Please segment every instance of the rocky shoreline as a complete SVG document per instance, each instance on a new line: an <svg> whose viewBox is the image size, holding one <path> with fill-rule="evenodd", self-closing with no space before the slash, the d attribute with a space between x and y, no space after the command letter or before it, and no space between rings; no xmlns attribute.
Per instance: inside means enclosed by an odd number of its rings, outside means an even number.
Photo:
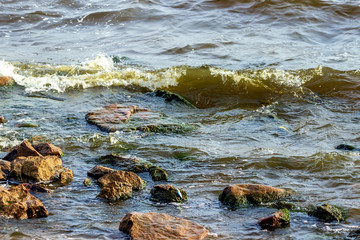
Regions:
<svg viewBox="0 0 360 240"><path fill-rule="evenodd" d="M47 142L32 145L27 139L20 144L10 149L8 153L0 162L0 181L6 182L11 180L12 185L8 188L0 187L0 215L18 219L48 217L49 215L41 200L33 196L31 192L36 191L47 192L46 186L51 183L56 183L58 187L68 184L73 180L73 172L62 165L62 159L63 153L61 149ZM84 186L90 186L94 181L99 187L98 199L110 202L125 201L133 196L133 191L141 192L146 186L146 182L136 174L147 172L151 175L153 181L158 181L162 183L153 187L150 192L150 201L165 203L179 203L186 204L189 197L186 190L166 183L171 176L161 167L134 157L127 157L111 153L95 160L96 165L87 172L88 178L84 178ZM310 216L325 222L340 222L345 220L345 215L342 209L326 203L318 206L309 206L305 209L297 204L294 198L296 191L259 184L251 184L229 183L230 185L224 188L219 196L219 201L230 211L235 211L239 208L258 207L267 207L277 209L271 216L265 216L258 221L259 230L264 229L271 231L281 228L289 227L291 223L291 211L304 211ZM210 233L206 227L187 220L161 213L152 212L146 213L130 212L121 220L119 229L128 234L133 239L205 239ZM163 118L163 114L134 106L124 106L113 104L105 107L104 109L88 113L86 119L89 123L97 125L99 129L107 132L127 128L122 125L134 121L130 128L137 131L160 133L171 132L173 128L177 133L182 123L171 124L158 122L158 120ZM337 148L343 150L358 150L354 147L350 148L345 145ZM0 117L0 123L5 124L5 117ZM156 125L152 122L156 119Z"/></svg>

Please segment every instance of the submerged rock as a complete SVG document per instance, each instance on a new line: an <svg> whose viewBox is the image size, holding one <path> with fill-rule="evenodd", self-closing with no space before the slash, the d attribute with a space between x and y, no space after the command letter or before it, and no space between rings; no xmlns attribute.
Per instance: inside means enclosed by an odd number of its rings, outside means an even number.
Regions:
<svg viewBox="0 0 360 240"><path fill-rule="evenodd" d="M344 220L343 211L337 207L333 206L329 204L325 203L324 205L318 206L307 214L316 217L325 221L326 222L330 222L335 220L338 222L339 222Z"/></svg>
<svg viewBox="0 0 360 240"><path fill-rule="evenodd" d="M288 227L290 224L290 213L288 209L281 209L275 213L271 216L263 218L258 221L258 223L262 229L273 230L274 230L277 228L281 228Z"/></svg>
<svg viewBox="0 0 360 240"><path fill-rule="evenodd" d="M167 184L164 184L160 185L156 185L151 191L151 200L158 202L183 202L187 200L187 194L183 189L179 189L173 186Z"/></svg>
<svg viewBox="0 0 360 240"><path fill-rule="evenodd" d="M168 176L167 172L163 169L157 166L153 166L148 169L148 170L151 176L152 176L152 180L155 181L160 181L164 180L166 181L168 180Z"/></svg>
<svg viewBox="0 0 360 240"><path fill-rule="evenodd" d="M35 182L50 182L60 180L62 184L72 180L72 171L62 166L62 162L60 158L56 156L31 156L29 157L19 157L11 162L11 167L10 176L23 182L28 182L26 181Z"/></svg>
<svg viewBox="0 0 360 240"><path fill-rule="evenodd" d="M22 123L15 125L20 128L38 128L39 126L38 124L32 123Z"/></svg>
<svg viewBox="0 0 360 240"><path fill-rule="evenodd" d="M345 144L341 144L337 146L334 148L340 150L355 151L360 151L360 148L357 148L353 146Z"/></svg>
<svg viewBox="0 0 360 240"><path fill-rule="evenodd" d="M124 182L120 182L114 181L116 182L111 182L103 187L98 195L98 197L102 197L102 198L114 201L121 200L125 200L132 197L133 186L130 184Z"/></svg>
<svg viewBox="0 0 360 240"><path fill-rule="evenodd" d="M102 109L87 113L85 118L88 123L96 125L100 130L107 132L112 132L124 130L138 130L148 132L173 132L188 131L189 127L182 124L175 123L175 122L170 120L163 113L152 111L149 109L131 105L132 106L125 106L117 104L113 104L106 106Z"/></svg>
<svg viewBox="0 0 360 240"><path fill-rule="evenodd" d="M98 179L109 173L115 172L116 170L109 168L97 165L87 172L87 175L95 179Z"/></svg>
<svg viewBox="0 0 360 240"><path fill-rule="evenodd" d="M198 240L205 239L209 233L209 231L200 225L190 221L181 218L173 217L169 215L161 213L148 213L130 212L124 217L120 223L119 230L129 234L132 240L171 240L175 239Z"/></svg>
<svg viewBox="0 0 360 240"><path fill-rule="evenodd" d="M278 201L270 205L270 207L278 209L286 209L291 210L295 208L295 205L291 203L282 201Z"/></svg>
<svg viewBox="0 0 360 240"><path fill-rule="evenodd" d="M14 147L10 150L10 151L3 159L8 161L12 161L17 158L20 157L39 156L43 156L37 151L36 151L34 147L30 144L28 140L26 140L21 143L21 144Z"/></svg>
<svg viewBox="0 0 360 240"><path fill-rule="evenodd" d="M250 204L258 205L264 203L278 200L279 199L290 196L293 193L282 189L269 186L262 185L256 184L235 184L225 188L218 198L224 204L230 205L233 208L235 208Z"/></svg>
<svg viewBox="0 0 360 240"><path fill-rule="evenodd" d="M0 86L2 86L11 85L14 81L12 77L8 76L0 76Z"/></svg>
<svg viewBox="0 0 360 240"><path fill-rule="evenodd" d="M0 124L5 123L6 123L6 119L2 116L0 116Z"/></svg>
<svg viewBox="0 0 360 240"><path fill-rule="evenodd" d="M49 215L46 209L39 199L30 194L26 187L22 185L18 185L18 186L7 189L0 186L0 215L18 219L20 219L46 217Z"/></svg>
<svg viewBox="0 0 360 240"><path fill-rule="evenodd" d="M136 174L132 172L122 171L117 171L115 172L109 173L98 179L98 183L99 183L101 187L105 187L108 184L114 182L126 183L132 185L133 190L140 190L144 188L146 184L147 183Z"/></svg>
<svg viewBox="0 0 360 240"><path fill-rule="evenodd" d="M198 108L195 106L189 101L180 95L166 90L157 90L153 93L155 93L155 96L165 98L165 101L169 102L173 102L174 101L188 106L195 109Z"/></svg>

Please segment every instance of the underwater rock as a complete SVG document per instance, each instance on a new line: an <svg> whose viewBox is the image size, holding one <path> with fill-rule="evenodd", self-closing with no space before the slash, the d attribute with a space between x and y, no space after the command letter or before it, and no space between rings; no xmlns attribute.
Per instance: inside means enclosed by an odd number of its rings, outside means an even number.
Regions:
<svg viewBox="0 0 360 240"><path fill-rule="evenodd" d="M62 150L58 147L54 146L53 144L47 143L39 143L41 144L33 145L33 146L35 150L39 152L42 156L46 156L50 155L55 156L63 156L63 154Z"/></svg>
<svg viewBox="0 0 360 240"><path fill-rule="evenodd" d="M109 173L98 179L98 182L102 188L103 187L112 182L118 182L127 183L131 185L132 185L133 190L140 190L144 188L147 182L142 179L136 174L132 172L122 171L118 171L110 173Z"/></svg>
<svg viewBox="0 0 360 240"><path fill-rule="evenodd" d="M14 82L12 77L8 76L0 76L0 86L3 86L10 85Z"/></svg>
<svg viewBox="0 0 360 240"><path fill-rule="evenodd" d="M103 187L98 195L98 197L100 197L109 200L116 201L121 200L125 200L132 197L133 186L130 184L124 182L120 182L114 181L116 182L111 182Z"/></svg>
<svg viewBox="0 0 360 240"><path fill-rule="evenodd" d="M155 181L160 181L164 180L166 181L168 180L168 176L167 172L163 169L157 166L153 166L148 169L148 170L151 176L152 176L152 180Z"/></svg>
<svg viewBox="0 0 360 240"><path fill-rule="evenodd" d="M150 193L151 193L151 200L158 202L166 202L164 203L171 202L183 202L187 200L187 193L183 190L167 184L161 184L163 185L158 185L154 186Z"/></svg>
<svg viewBox="0 0 360 240"><path fill-rule="evenodd" d="M36 151L34 147L30 144L28 140L26 140L21 143L21 144L14 147L10 150L10 151L3 159L8 161L12 161L17 158L20 157L39 156L43 156L37 151Z"/></svg>
<svg viewBox="0 0 360 240"><path fill-rule="evenodd" d="M20 128L38 128L39 126L38 124L32 123L23 123L15 125Z"/></svg>
<svg viewBox="0 0 360 240"><path fill-rule="evenodd" d="M97 162L110 164L118 166L121 170L125 171L129 171L137 173L149 171L147 170L152 166L154 166L152 164L144 161L139 160L138 158L132 157L126 157L120 156L113 154L108 154L110 155L103 156L97 159Z"/></svg>
<svg viewBox="0 0 360 240"><path fill-rule="evenodd" d="M87 175L95 179L98 179L109 173L115 172L116 170L109 168L98 165L97 165L87 172Z"/></svg>
<svg viewBox="0 0 360 240"><path fill-rule="evenodd" d="M278 201L270 205L270 207L278 209L286 209L291 210L295 208L295 205L294 204L282 201Z"/></svg>
<svg viewBox="0 0 360 240"><path fill-rule="evenodd" d="M334 148L340 150L355 151L360 151L360 148L357 148L353 146L345 144L341 144L337 146Z"/></svg>
<svg viewBox="0 0 360 240"><path fill-rule="evenodd" d="M7 189L3 187L0 187L0 215L18 219L36 218L43 217L47 217L48 213L46 209L39 199L30 194L26 187L22 185L18 185L18 186Z"/></svg>
<svg viewBox="0 0 360 240"><path fill-rule="evenodd" d="M187 131L191 128L182 124L174 123L174 121L170 121L163 113L152 111L149 109L131 105L132 106L125 106L118 104L113 104L106 106L102 109L87 113L85 118L88 123L96 125L100 130L107 132L112 132L124 130L136 130L148 132L164 133L169 132L182 132Z"/></svg>
<svg viewBox="0 0 360 240"><path fill-rule="evenodd" d="M130 212L124 217L120 223L119 230L129 234L132 240L170 240L177 239L196 240L200 240L204 239L208 236L209 232L208 230L200 225L185 219L175 217L162 213L156 213L152 212L148 213Z"/></svg>
<svg viewBox="0 0 360 240"><path fill-rule="evenodd" d="M72 180L72 171L62 166L62 162L60 158L56 156L32 156L28 157L19 157L11 162L11 167L10 176L22 182L52 182L60 180L62 184Z"/></svg>
<svg viewBox="0 0 360 240"><path fill-rule="evenodd" d="M309 212L307 213L310 215L323 220L326 222L330 222L335 220L338 222L342 221L344 220L343 211L337 207L333 206L329 204L325 203L325 204L316 207L316 208Z"/></svg>
<svg viewBox="0 0 360 240"><path fill-rule="evenodd" d="M221 194L220 193L219 200L224 204L229 205L233 208L235 208L250 204L258 205L264 203L278 200L279 199L290 196L293 193L279 188L257 184L235 184L225 188Z"/></svg>
<svg viewBox="0 0 360 240"><path fill-rule="evenodd" d="M360 240L360 229L358 229L356 230L350 231L350 232L346 238L343 240Z"/></svg>
<svg viewBox="0 0 360 240"><path fill-rule="evenodd" d="M155 96L165 98L165 101L170 102L174 101L188 106L195 109L198 108L195 106L189 101L180 95L166 90L157 90L153 93L155 93Z"/></svg>
<svg viewBox="0 0 360 240"><path fill-rule="evenodd" d="M258 223L262 229L273 230L274 230L277 228L281 228L288 227L290 224L290 214L289 210L285 208L286 209L281 209L273 214L272 216L266 217L259 220Z"/></svg>
<svg viewBox="0 0 360 240"><path fill-rule="evenodd" d="M0 116L0 124L5 123L6 123L6 119L2 116Z"/></svg>

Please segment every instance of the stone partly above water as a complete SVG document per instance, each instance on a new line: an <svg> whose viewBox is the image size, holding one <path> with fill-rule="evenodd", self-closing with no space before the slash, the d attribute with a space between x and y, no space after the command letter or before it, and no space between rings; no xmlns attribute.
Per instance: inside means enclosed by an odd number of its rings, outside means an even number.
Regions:
<svg viewBox="0 0 360 240"><path fill-rule="evenodd" d="M119 182L115 181L110 183L103 187L98 195L98 197L100 197L113 201L121 200L125 200L132 197L133 187L132 185L124 182Z"/></svg>
<svg viewBox="0 0 360 240"><path fill-rule="evenodd" d="M18 219L36 218L43 217L47 217L48 213L46 209L39 199L30 194L26 187L23 185L18 185L18 186L7 189L3 187L0 187L0 215Z"/></svg>
<svg viewBox="0 0 360 240"><path fill-rule="evenodd" d="M5 123L6 123L6 119L2 116L0 116L0 124Z"/></svg>
<svg viewBox="0 0 360 240"><path fill-rule="evenodd" d="M8 76L0 76L0 86L2 86L11 85L14 81L12 77Z"/></svg>
<svg viewBox="0 0 360 240"><path fill-rule="evenodd" d="M97 165L87 172L87 175L95 179L98 179L109 173L115 172L116 170L106 167L98 165Z"/></svg>
<svg viewBox="0 0 360 240"><path fill-rule="evenodd" d="M235 208L248 205L249 204L257 205L268 202L276 201L276 200L290 196L293 193L282 189L269 186L262 185L256 184L235 184L225 188L221 194L220 193L219 199L223 204L230 205L230 207Z"/></svg>
<svg viewBox="0 0 360 240"><path fill-rule="evenodd" d="M343 211L340 209L336 207L326 203L324 205L318 206L307 214L316 217L325 221L326 222L337 221L339 222L344 220Z"/></svg>
<svg viewBox="0 0 360 240"><path fill-rule="evenodd" d="M131 239L136 240L171 240L175 239L192 240L199 240L204 239L209 235L209 231L200 225L190 221L181 218L173 217L169 215L161 213L155 213L153 212L147 213L132 212L127 214L122 220L118 229L130 235Z"/></svg>
<svg viewBox="0 0 360 240"><path fill-rule="evenodd" d="M275 213L271 216L263 218L258 221L258 223L262 229L273 230L274 230L277 228L281 228L288 227L290 224L290 213L288 209L281 209Z"/></svg>
<svg viewBox="0 0 360 240"><path fill-rule="evenodd" d="M151 200L158 202L166 202L164 203L171 202L183 202L187 200L187 194L183 189L179 189L173 186L166 184L161 184L163 185L158 185L154 186L150 193L151 193Z"/></svg>
<svg viewBox="0 0 360 240"><path fill-rule="evenodd" d="M188 131L191 127L185 125L171 120L162 113L161 112L153 111L149 109L131 105L129 106L125 106L118 104L113 104L106 106L102 109L87 113L85 118L88 123L96 125L100 130L107 132L112 132L126 130L137 130L147 132L154 132L159 133L174 132L176 133Z"/></svg>
<svg viewBox="0 0 360 240"><path fill-rule="evenodd" d="M147 182L142 179L136 174L132 172L121 171L117 171L115 172L109 173L98 179L98 183L99 183L101 187L105 187L107 185L112 182L118 182L130 184L132 186L133 190L140 190L144 188Z"/></svg>

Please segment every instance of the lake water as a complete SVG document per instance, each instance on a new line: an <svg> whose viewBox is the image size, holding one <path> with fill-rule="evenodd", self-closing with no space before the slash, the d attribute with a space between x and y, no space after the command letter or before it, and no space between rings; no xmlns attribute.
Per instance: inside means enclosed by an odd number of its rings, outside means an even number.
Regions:
<svg viewBox="0 0 360 240"><path fill-rule="evenodd" d="M0 238L9 239L126 239L127 235L118 230L120 220L130 211L161 212L191 220L208 228L212 239L343 239L352 230L360 228L360 152L334 149L339 143L360 147L360 3L354 0L315 1L243 0L172 1L156 0L121 1L63 0L54 1L14 0L0 0L0 75L12 76L17 84L0 88L0 114L9 121L0 127L0 158L6 154L5 149L35 136L41 136L64 150L63 164L74 171L74 179L69 185L55 189L49 193L36 195L44 204L51 215L47 218L22 220L0 218ZM98 157L112 153L133 156L152 162L167 170L170 184L188 191L189 201L182 204L156 204L149 200L151 188L160 182L153 182L147 172L139 175L148 182L146 189L136 193L132 199L116 203L108 203L96 198L99 188L95 185L86 188L82 182ZM257 223L258 219L273 213L274 209L263 207L242 208L232 212L219 202L218 197L224 187L236 183L264 184L293 190L298 194L294 201L301 207L329 203L343 207L348 215L346 221L339 223L324 223L300 211L291 213L291 227L270 232L261 230ZM140 106L163 112L172 119L195 126L194 130L183 134L149 134L133 131L103 132L85 121L86 113L113 103ZM175 103L169 103L149 93L157 89L165 89L180 94L199 108L194 109ZM23 121L38 124L39 128L18 128Z"/></svg>

